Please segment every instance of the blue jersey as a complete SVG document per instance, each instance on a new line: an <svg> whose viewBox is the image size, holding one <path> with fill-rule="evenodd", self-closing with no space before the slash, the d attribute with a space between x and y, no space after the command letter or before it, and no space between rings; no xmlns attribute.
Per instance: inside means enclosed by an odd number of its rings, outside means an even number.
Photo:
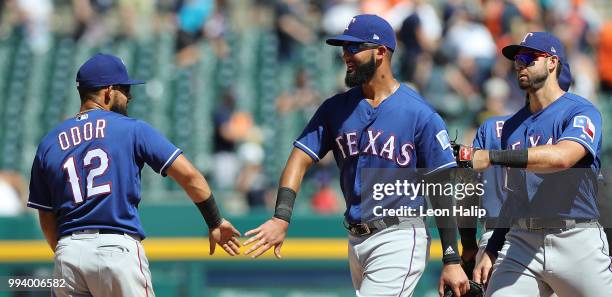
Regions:
<svg viewBox="0 0 612 297"><path fill-rule="evenodd" d="M507 192L505 188L504 168L496 165L491 168L486 170L482 174L482 180L485 181L484 186L485 191L482 200L482 206L486 211L486 217L491 218L498 217L502 206L507 196ZM501 144L501 136L504 123L511 116L499 116L488 118L477 130L473 143L474 148L489 150L498 150L502 149Z"/></svg>
<svg viewBox="0 0 612 297"><path fill-rule="evenodd" d="M564 171L552 174L539 174L527 171L513 172L508 178L509 195L508 201L513 200L508 206L508 215L515 218L522 217L548 217L584 219L593 219L599 216L596 205L597 185L597 179L600 169L600 152L602 144L602 136L601 132L602 120L600 113L591 102L575 94L566 93L542 110L536 113L531 113L528 104L505 122L502 132L501 146L506 149L525 149L536 146L550 144L555 144L563 140L574 141L582 145L587 150L587 155L572 167L577 169Z"/></svg>
<svg viewBox="0 0 612 297"><path fill-rule="evenodd" d="M141 170L146 162L154 171L164 176L167 169L182 152L148 124L113 112L100 110L91 110L63 122L42 139L33 162L31 176L28 206L33 208L52 211L56 214L58 226L58 236L66 235L78 230L91 229L108 229L137 235L145 237L137 211L140 198Z"/></svg>
<svg viewBox="0 0 612 297"><path fill-rule="evenodd" d="M316 162L322 158L331 150L340 170L340 181L347 207L345 216L349 222L367 221L375 219L371 209L362 209L360 173L363 168L429 168L428 172L456 166L445 125L440 116L413 90L403 84L377 107L372 107L365 98L360 87L353 88L330 98L322 104L294 144L298 148L302 150ZM401 202L385 199L385 203L401 203L406 206L416 208L425 204L423 196L415 200L401 199Z"/></svg>

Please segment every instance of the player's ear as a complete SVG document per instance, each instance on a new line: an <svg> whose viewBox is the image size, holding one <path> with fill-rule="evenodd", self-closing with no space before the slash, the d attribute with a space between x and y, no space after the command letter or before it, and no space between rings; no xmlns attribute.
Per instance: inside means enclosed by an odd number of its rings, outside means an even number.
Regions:
<svg viewBox="0 0 612 297"><path fill-rule="evenodd" d="M380 46L376 48L375 54L376 56L376 60L383 60L387 54L388 50L387 48L383 46Z"/></svg>
<svg viewBox="0 0 612 297"><path fill-rule="evenodd" d="M113 87L112 86L108 86L103 89L104 98L104 102L105 104L109 104L111 100L111 93L113 89Z"/></svg>
<svg viewBox="0 0 612 297"><path fill-rule="evenodd" d="M558 67L562 67L560 63L559 62L559 58L556 56L552 56L549 60L547 65L550 72L552 72L556 69L555 66Z"/></svg>

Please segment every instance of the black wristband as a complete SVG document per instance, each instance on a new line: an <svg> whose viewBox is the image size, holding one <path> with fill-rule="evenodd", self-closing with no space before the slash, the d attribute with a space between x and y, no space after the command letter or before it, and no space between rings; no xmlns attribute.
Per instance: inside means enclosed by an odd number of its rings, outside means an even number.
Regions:
<svg viewBox="0 0 612 297"><path fill-rule="evenodd" d="M207 224L210 229L216 228L221 224L222 220L220 213L215 201L212 192L208 199L202 202L195 203L200 212Z"/></svg>
<svg viewBox="0 0 612 297"><path fill-rule="evenodd" d="M442 252L443 254L442 260L444 264L457 264L462 263L458 252L457 243L457 235L456 228L438 228L439 235L443 250Z"/></svg>
<svg viewBox="0 0 612 297"><path fill-rule="evenodd" d="M528 152L527 148L522 150L489 150L489 160L492 165L500 165L509 167L514 168L526 168L528 161Z"/></svg>
<svg viewBox="0 0 612 297"><path fill-rule="evenodd" d="M289 188L285 187L280 187L278 190L276 203L274 217L281 219L289 223L291 218L295 200L297 195L295 191Z"/></svg>

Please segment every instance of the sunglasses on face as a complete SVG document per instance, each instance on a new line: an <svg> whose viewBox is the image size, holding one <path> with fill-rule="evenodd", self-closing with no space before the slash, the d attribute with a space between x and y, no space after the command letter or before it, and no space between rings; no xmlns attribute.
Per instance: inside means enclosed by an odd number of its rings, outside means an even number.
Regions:
<svg viewBox="0 0 612 297"><path fill-rule="evenodd" d="M530 51L525 51L527 52L522 52L515 55L514 63L515 67L525 67L529 66L536 60L540 57L550 57L549 53Z"/></svg>
<svg viewBox="0 0 612 297"><path fill-rule="evenodd" d="M349 54L353 55L364 50L371 49L373 49L379 47L380 45L373 43L367 42L359 43L355 42L351 42L343 45L343 50L347 51Z"/></svg>
<svg viewBox="0 0 612 297"><path fill-rule="evenodd" d="M131 86L129 85L115 85L113 88L121 92L126 95L128 95L130 94Z"/></svg>

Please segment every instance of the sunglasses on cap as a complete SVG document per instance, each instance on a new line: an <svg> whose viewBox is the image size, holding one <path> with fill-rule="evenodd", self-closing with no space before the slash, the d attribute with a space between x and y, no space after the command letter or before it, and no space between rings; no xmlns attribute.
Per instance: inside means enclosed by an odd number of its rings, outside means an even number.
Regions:
<svg viewBox="0 0 612 297"><path fill-rule="evenodd" d="M346 50L349 54L353 55L364 50L378 48L376 47L382 46L381 45L369 42L360 42L362 43L356 42L347 42L342 46L343 50Z"/></svg>
<svg viewBox="0 0 612 297"><path fill-rule="evenodd" d="M536 60L540 57L550 57L551 55L547 53L543 52L531 51L525 51L519 53L515 55L514 59L514 63L515 67L525 67L529 66Z"/></svg>

